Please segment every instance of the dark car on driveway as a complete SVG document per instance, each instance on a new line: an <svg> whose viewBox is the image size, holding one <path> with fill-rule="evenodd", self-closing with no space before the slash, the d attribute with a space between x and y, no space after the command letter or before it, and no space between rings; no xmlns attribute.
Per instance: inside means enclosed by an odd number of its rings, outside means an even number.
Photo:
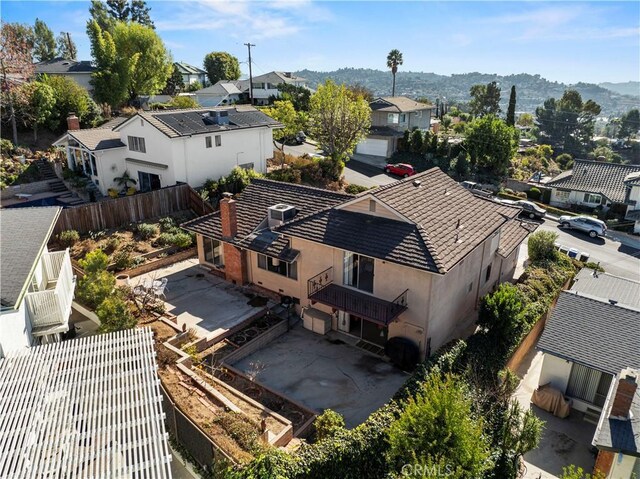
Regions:
<svg viewBox="0 0 640 479"><path fill-rule="evenodd" d="M395 164L388 164L384 167L384 171L389 174L392 174L406 178L406 177L411 176L416 174L415 170L412 165L401 163Z"/></svg>
<svg viewBox="0 0 640 479"><path fill-rule="evenodd" d="M547 211L536 204L529 201L521 200L515 202L515 205L523 207L523 210L520 216L525 216L531 219L544 219Z"/></svg>

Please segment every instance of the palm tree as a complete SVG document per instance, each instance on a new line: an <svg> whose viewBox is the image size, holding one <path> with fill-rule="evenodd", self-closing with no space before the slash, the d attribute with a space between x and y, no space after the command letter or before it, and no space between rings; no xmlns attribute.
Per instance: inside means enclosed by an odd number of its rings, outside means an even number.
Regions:
<svg viewBox="0 0 640 479"><path fill-rule="evenodd" d="M398 66L403 64L403 59L402 54L398 49L394 49L389 52L387 59L387 67L390 68L393 76L392 97L395 96L395 87L396 75Z"/></svg>

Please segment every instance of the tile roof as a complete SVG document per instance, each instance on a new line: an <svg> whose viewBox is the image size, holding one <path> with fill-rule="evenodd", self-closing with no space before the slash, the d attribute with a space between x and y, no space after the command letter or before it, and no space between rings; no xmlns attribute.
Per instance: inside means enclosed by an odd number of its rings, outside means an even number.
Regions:
<svg viewBox="0 0 640 479"><path fill-rule="evenodd" d="M69 60L59 57L54 59L41 62L34 64L35 72L39 74L49 74L78 73L92 73L96 68L91 65L91 61L81 61Z"/></svg>
<svg viewBox="0 0 640 479"><path fill-rule="evenodd" d="M294 206L298 212L296 217L304 217L354 198L350 195L312 187L263 179L255 179L237 198L237 210L238 232L235 242L239 242L251 234L267 219L268 208L280 203L288 204ZM187 222L181 226L188 230L216 239L222 239L219 211Z"/></svg>
<svg viewBox="0 0 640 479"><path fill-rule="evenodd" d="M49 239L62 207L34 207L32 208L0 208L0 307L19 307L22 297L32 273L33 268Z"/></svg>
<svg viewBox="0 0 640 479"><path fill-rule="evenodd" d="M515 219L507 222L501 230L500 235L500 240L498 250L498 254L505 258L509 256L524 240L528 235L536 230L539 224Z"/></svg>
<svg viewBox="0 0 640 479"><path fill-rule="evenodd" d="M422 237L441 273L448 271L474 249L511 219L515 218L521 210L516 207L499 204L477 196L461 186L438 168L433 168L424 172L367 192L418 226Z"/></svg>
<svg viewBox="0 0 640 479"><path fill-rule="evenodd" d="M276 84L283 83L304 82L306 81L306 79L287 72L281 72L273 71L265 74L253 77L253 83L269 83ZM248 87L248 81L247 83L247 89ZM286 76L289 74L291 76Z"/></svg>
<svg viewBox="0 0 640 479"><path fill-rule="evenodd" d="M631 373L635 376L636 382L640 382L640 370L629 370L618 373L610 388L611 392L608 402L604 405L600 420L594 436L593 443L598 449L603 449L621 453L626 455L630 455L640 457L640 388L636 389L630 408L631 416L626 419L618 419L610 416L614 396L620 379L624 374Z"/></svg>
<svg viewBox="0 0 640 479"><path fill-rule="evenodd" d="M222 81L222 80L212 85L193 92L197 95L220 95L241 94L242 92L238 86L238 82L228 81Z"/></svg>
<svg viewBox="0 0 640 479"><path fill-rule="evenodd" d="M185 74L194 74L198 75L207 74L204 70L186 63L182 62L174 62L173 64L180 73Z"/></svg>
<svg viewBox="0 0 640 479"><path fill-rule="evenodd" d="M170 138L221 131L267 126L276 128L282 126L278 122L272 119L251 105L236 105L232 107L226 107L182 109L162 112L154 111L142 111L132 118L139 116L143 118L160 131ZM212 111L227 111L230 125L206 125L202 120L202 115ZM113 129L118 130L124 123Z"/></svg>
<svg viewBox="0 0 640 479"><path fill-rule="evenodd" d="M372 110L376 111L400 113L404 113L429 109L434 109L433 105L418 102L409 98L400 96L394 97L380 97L373 100L370 104Z"/></svg>
<svg viewBox="0 0 640 479"><path fill-rule="evenodd" d="M591 296L580 295L574 292L562 291L537 346L539 350L588 367L614 375L626 367L640 368L640 311L612 304Z"/></svg>
<svg viewBox="0 0 640 479"><path fill-rule="evenodd" d="M640 171L636 171L638 172L631 173L627 175L624 179L624 183L628 185L640 185Z"/></svg>
<svg viewBox="0 0 640 479"><path fill-rule="evenodd" d="M89 129L68 131L67 134L75 139L89 150L92 151L123 147L126 145L121 141L119 132L108 128L95 128Z"/></svg>
<svg viewBox="0 0 640 479"><path fill-rule="evenodd" d="M595 277L593 270L584 267L575 277L571 290L580 293L600 298L606 301L613 300L621 304L640 309L640 282L625 278L619 277L606 273L598 273Z"/></svg>
<svg viewBox="0 0 640 479"><path fill-rule="evenodd" d="M624 181L627 176L640 171L640 165L626 165L584 160L575 160L573 169L562 173L550 181L546 183L546 186L558 188L566 190L573 190L598 194L602 195L613 202L624 203L626 192Z"/></svg>

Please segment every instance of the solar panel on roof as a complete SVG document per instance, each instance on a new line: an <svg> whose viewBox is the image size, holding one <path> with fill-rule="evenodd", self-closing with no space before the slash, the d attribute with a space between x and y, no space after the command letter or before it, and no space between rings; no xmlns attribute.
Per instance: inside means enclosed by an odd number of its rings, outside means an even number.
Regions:
<svg viewBox="0 0 640 479"><path fill-rule="evenodd" d="M217 112L221 116L228 116L229 121L229 125L221 125L205 119L204 115L210 112L201 109L200 111L170 112L153 115L153 117L173 129L181 135L190 135L200 133L219 131L225 129L243 128L255 126L264 126L277 123L265 114L257 111L247 111L239 112L235 110L222 110Z"/></svg>

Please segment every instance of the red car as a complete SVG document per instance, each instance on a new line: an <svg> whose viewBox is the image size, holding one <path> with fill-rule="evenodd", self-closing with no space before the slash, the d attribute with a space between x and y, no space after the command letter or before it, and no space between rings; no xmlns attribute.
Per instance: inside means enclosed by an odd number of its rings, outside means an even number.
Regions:
<svg viewBox="0 0 640 479"><path fill-rule="evenodd" d="M400 176L405 178L409 176L415 175L416 173L415 169L409 164L398 163L396 164L388 164L384 167L384 171L389 174L389 173Z"/></svg>

